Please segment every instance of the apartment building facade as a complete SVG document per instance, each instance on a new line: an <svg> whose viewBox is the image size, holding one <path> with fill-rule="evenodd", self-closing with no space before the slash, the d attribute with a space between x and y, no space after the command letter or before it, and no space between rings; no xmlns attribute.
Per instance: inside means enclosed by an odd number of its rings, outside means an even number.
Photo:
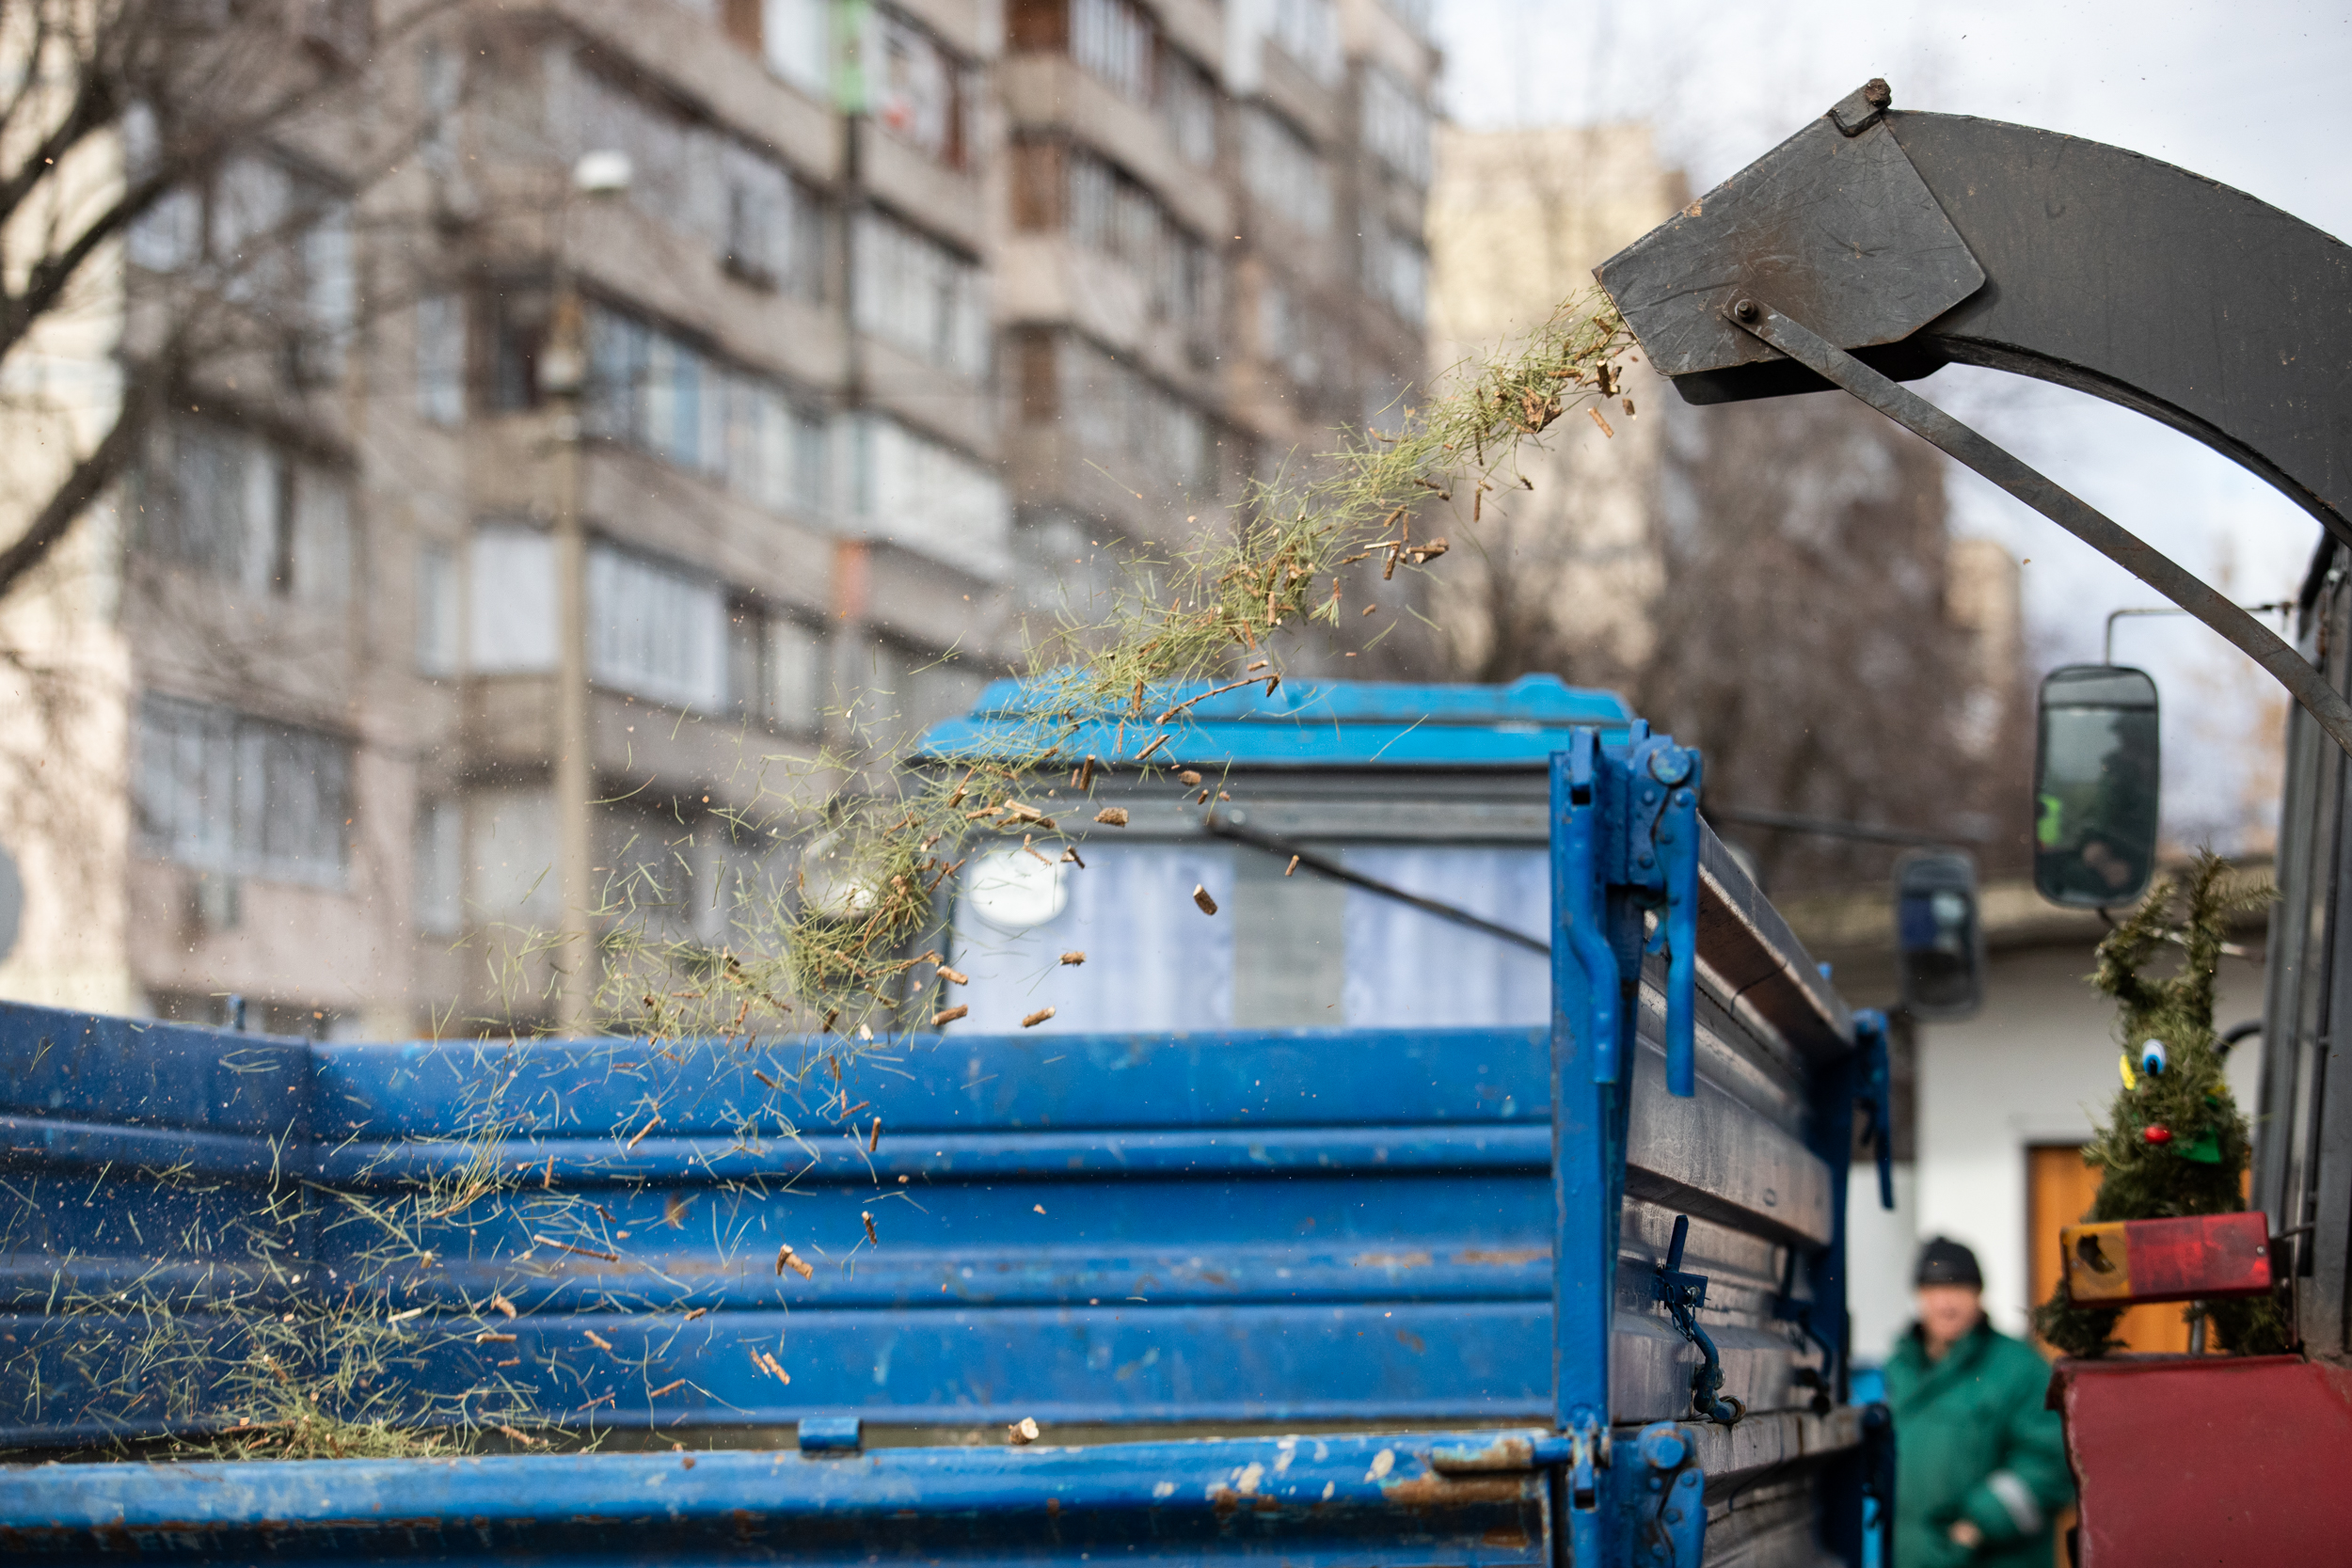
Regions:
<svg viewBox="0 0 2352 1568"><path fill-rule="evenodd" d="M144 219L124 245L124 329L196 260L291 227L294 346L197 365L140 469L0 623L73 671L72 717L46 734L69 789L20 789L1 827L24 871L24 939L0 970L0 993L167 1016L217 1018L234 994L257 1028L379 1036L593 1024L596 938L618 919L716 947L792 889L800 809L850 784L1109 590L1125 563L1248 522L1255 482L1421 380L1422 207L1435 53L1400 0L546 0L453 8L380 49L373 117L415 127L400 150L317 144L248 158Z"/></svg>

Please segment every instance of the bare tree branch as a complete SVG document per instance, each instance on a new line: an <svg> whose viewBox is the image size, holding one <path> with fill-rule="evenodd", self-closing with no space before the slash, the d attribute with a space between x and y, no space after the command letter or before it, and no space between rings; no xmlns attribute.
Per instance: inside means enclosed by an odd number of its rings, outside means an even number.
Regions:
<svg viewBox="0 0 2352 1568"><path fill-rule="evenodd" d="M136 460L152 398L143 390L127 390L114 426L90 452L81 458L44 503L24 533L0 552L0 595L5 595L17 581L37 566L67 533L76 519Z"/></svg>

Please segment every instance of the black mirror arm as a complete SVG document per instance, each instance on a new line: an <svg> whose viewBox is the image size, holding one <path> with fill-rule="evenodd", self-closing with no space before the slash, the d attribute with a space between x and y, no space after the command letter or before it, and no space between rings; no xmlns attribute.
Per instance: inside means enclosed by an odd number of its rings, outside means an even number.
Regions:
<svg viewBox="0 0 2352 1568"><path fill-rule="evenodd" d="M1723 312L1728 322L1842 388L1990 481L2108 557L2248 655L2277 679L2348 756L2352 754L2352 706L2290 644L2200 578L1996 444L1765 303L1742 297Z"/></svg>

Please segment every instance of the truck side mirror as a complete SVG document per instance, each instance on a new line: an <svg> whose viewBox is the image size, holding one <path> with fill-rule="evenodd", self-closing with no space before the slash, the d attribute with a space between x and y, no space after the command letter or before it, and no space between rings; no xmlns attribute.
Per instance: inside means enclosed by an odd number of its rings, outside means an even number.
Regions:
<svg viewBox="0 0 2352 1568"><path fill-rule="evenodd" d="M2055 670L2041 688L2035 790L2034 881L2041 895L2060 905L2091 909L2132 904L2144 894L2154 869L2158 836L2160 764L2157 688L2145 672L2126 667L2078 664Z"/></svg>
<svg viewBox="0 0 2352 1568"><path fill-rule="evenodd" d="M1984 949L1975 863L1964 852L1915 851L1902 856L1894 873L1900 1006L1913 1017L1930 1021L1959 1020L1975 1014L1982 1002Z"/></svg>

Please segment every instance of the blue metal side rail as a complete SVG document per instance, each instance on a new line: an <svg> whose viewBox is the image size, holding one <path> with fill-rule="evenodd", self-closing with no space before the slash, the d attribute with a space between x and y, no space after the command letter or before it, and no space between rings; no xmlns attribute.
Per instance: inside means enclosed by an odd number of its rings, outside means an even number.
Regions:
<svg viewBox="0 0 2352 1568"><path fill-rule="evenodd" d="M1707 1469L1772 1448L1813 1488L1799 1555L1859 1561L1863 1492L1881 1482L1844 1389L1844 1181L1854 1111L1883 1080L1876 1021L1846 1015L1754 890L1703 853L1698 755L1633 725L1583 731L1552 764L1555 1022L1549 1030L1309 1031L1211 1036L906 1038L835 1064L824 1040L305 1044L16 1007L0 1013L0 1435L21 1446L216 1425L229 1405L200 1386L144 1392L90 1361L108 1307L166 1288L201 1333L209 1302L352 1303L417 1341L370 1394L446 1419L490 1386L512 1388L540 1418L599 1427L799 1427L799 1449L309 1464L0 1466L0 1548L63 1560L107 1555L451 1558L508 1551L566 1559L922 1556L1452 1562L1695 1563L1705 1549ZM1642 1203L1682 1202L1788 1260L1771 1312L1820 1350L1809 1406L1747 1416L1779 1427L1728 1442L1707 1276L1659 1259L1661 1307L1627 1307L1628 1151L1675 1096L1728 1117L1739 1104L1702 1084L1703 1036L1730 1027L1728 1007L1783 1033L1800 1058L1817 1222L1647 1155ZM1051 1423L1352 1422L1354 1433L1008 1449L875 1447L890 1426L981 1428L1027 1416ZM1628 1416L1617 1343L1670 1317L1689 1333L1687 1410ZM369 1206L436 1196L389 1265ZM1664 1048L1662 1079L1637 1073L1650 1026Z"/></svg>

